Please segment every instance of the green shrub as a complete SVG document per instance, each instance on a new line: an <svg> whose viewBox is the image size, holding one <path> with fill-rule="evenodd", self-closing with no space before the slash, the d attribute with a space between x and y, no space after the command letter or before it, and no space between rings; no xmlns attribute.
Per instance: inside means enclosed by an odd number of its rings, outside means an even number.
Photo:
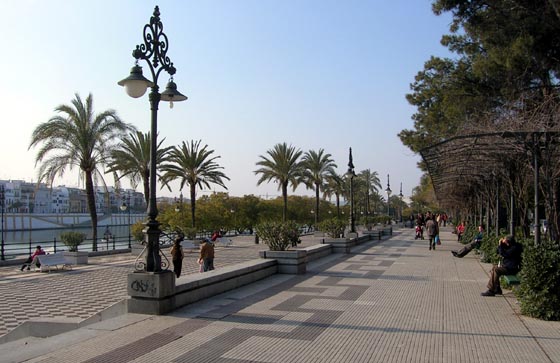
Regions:
<svg viewBox="0 0 560 363"><path fill-rule="evenodd" d="M540 245L534 246L533 240L524 240L524 251L523 256L522 269L519 274L521 281L520 287L516 293L520 303L522 313L529 316L545 320L560 320L560 250L558 245L551 241L543 240Z"/></svg>
<svg viewBox="0 0 560 363"><path fill-rule="evenodd" d="M345 221L337 218L327 219L322 221L318 225L319 230L326 233L329 237L333 238L337 238L343 236L347 225Z"/></svg>
<svg viewBox="0 0 560 363"><path fill-rule="evenodd" d="M145 237L143 230L145 226L144 222L138 221L131 226L131 234L134 240L138 242L140 242L144 241Z"/></svg>
<svg viewBox="0 0 560 363"><path fill-rule="evenodd" d="M78 246L82 244L86 237L86 234L78 232L73 231L69 231L67 232L63 232L60 234L60 238L63 243L67 246L70 252L74 252L78 251Z"/></svg>
<svg viewBox="0 0 560 363"><path fill-rule="evenodd" d="M380 214L373 216L373 223L376 224L387 224L391 221L391 217L387 215L378 215Z"/></svg>
<svg viewBox="0 0 560 363"><path fill-rule="evenodd" d="M481 245L479 249L483 255L482 262L487 263L497 264L499 262L500 258L497 252L498 242L501 237L497 237L485 234L482 241Z"/></svg>
<svg viewBox="0 0 560 363"><path fill-rule="evenodd" d="M256 233L263 242L268 245L269 249L273 251L282 251L287 250L289 246L296 244L300 242L298 229L296 223L292 221L284 222L269 221L258 224L255 228Z"/></svg>

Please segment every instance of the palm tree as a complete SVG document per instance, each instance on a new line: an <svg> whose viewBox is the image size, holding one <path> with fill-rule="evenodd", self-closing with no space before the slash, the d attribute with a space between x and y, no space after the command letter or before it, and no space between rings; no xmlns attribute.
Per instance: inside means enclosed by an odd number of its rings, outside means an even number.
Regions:
<svg viewBox="0 0 560 363"><path fill-rule="evenodd" d="M373 195L378 194L378 191L382 188L378 174L376 171L372 171L369 169L365 169L359 173L358 177L365 182L365 204L366 222L367 224L368 215L371 210L370 205L370 194Z"/></svg>
<svg viewBox="0 0 560 363"><path fill-rule="evenodd" d="M326 184L323 190L324 198L330 198L333 194L336 199L337 213L337 217L340 218L340 196L344 195L345 191L345 182L343 177L337 174L333 171L332 173L326 176Z"/></svg>
<svg viewBox="0 0 560 363"><path fill-rule="evenodd" d="M196 190L197 185L202 189L206 188L210 189L210 184L215 184L220 186L227 190L223 180L231 180L219 169L224 169L214 161L221 156L212 156L215 150L208 150L208 144L200 149L201 140L196 142L192 141L188 144L183 141L181 147L174 147L170 150L168 159L169 163L162 165L161 169L164 173L162 180L167 186L170 181L180 179L180 190L187 184L189 185L191 202L191 209L192 227L195 228Z"/></svg>
<svg viewBox="0 0 560 363"><path fill-rule="evenodd" d="M149 201L150 153L151 138L150 133L143 133L138 131L131 133L124 138L118 148L114 149L111 154L111 161L109 162L107 172L115 172L120 173L119 178L128 177L132 185L136 185L141 181L143 185L144 196L147 205ZM162 144L165 139L162 139L157 146L156 165L160 165L167 161L168 155L172 147L167 147L163 148Z"/></svg>
<svg viewBox="0 0 560 363"><path fill-rule="evenodd" d="M272 150L266 151L270 158L260 155L261 159L255 164L261 167L253 172L257 175L262 174L256 185L259 185L266 181L268 182L273 181L278 182L283 198L283 221L286 221L287 215L287 188L290 183L295 190L301 179L303 173L303 169L299 160L300 157L303 151L285 143L274 145Z"/></svg>
<svg viewBox="0 0 560 363"><path fill-rule="evenodd" d="M63 176L66 169L71 170L75 167L79 168L81 177L85 178L85 185L88 207L91 216L93 237L93 250L97 251L97 217L94 188L94 179L104 179L99 168L105 164L112 149L114 141L121 138L128 132L134 130L133 126L123 122L117 115L116 111L110 109L94 115L92 94L89 94L84 103L77 93L69 105L60 105L55 108L56 115L47 121L38 125L33 132L29 148L42 144L36 157L36 164L41 163L38 174L38 182L47 181L51 186L56 176Z"/></svg>
<svg viewBox="0 0 560 363"><path fill-rule="evenodd" d="M319 149L318 152L311 150L305 153L302 160L302 165L304 169L303 180L307 187L315 190L316 201L315 208L315 224L317 224L319 220L319 212L320 190L323 185L327 175L334 173L334 170L337 166L331 158L332 154L324 153L324 149Z"/></svg>

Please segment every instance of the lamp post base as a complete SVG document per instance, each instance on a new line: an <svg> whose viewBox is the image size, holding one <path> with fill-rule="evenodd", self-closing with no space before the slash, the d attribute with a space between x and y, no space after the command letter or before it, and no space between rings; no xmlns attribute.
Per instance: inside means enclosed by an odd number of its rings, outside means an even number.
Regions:
<svg viewBox="0 0 560 363"><path fill-rule="evenodd" d="M165 314L171 311L175 308L175 277L172 271L167 270L158 273L148 272L135 272L128 274L127 287L127 291L130 298L127 303L129 313L134 313L154 315L160 315Z"/></svg>

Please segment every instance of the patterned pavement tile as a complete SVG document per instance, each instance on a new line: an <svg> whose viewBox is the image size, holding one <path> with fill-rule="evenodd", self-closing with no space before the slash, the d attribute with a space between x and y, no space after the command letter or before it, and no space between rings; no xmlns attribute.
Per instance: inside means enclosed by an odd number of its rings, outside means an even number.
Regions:
<svg viewBox="0 0 560 363"><path fill-rule="evenodd" d="M173 316L154 317L136 324L110 331L76 345L38 357L34 362L127 362L141 363L156 362L222 363L261 362L265 363L396 362L560 362L560 323L535 321L516 315L514 303L508 297L484 298L479 294L488 277L484 266L474 259L453 259L443 245L436 253L425 248L423 241L413 241L413 233L405 234L371 245L360 246L350 254L311 267L306 275L298 275L283 280L271 278L264 280L257 289L247 286L220 298L213 306L210 301L182 309ZM209 307L186 318L179 317L203 306Z"/></svg>

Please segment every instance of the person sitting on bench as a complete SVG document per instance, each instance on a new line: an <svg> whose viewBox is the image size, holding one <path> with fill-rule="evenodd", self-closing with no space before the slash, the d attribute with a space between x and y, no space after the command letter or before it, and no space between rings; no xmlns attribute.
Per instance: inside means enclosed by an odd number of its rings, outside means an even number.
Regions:
<svg viewBox="0 0 560 363"><path fill-rule="evenodd" d="M509 235L504 238L500 239L497 251L498 255L502 258L501 265L493 265L490 278L487 286L488 290L480 294L483 296L494 296L497 294L502 294L499 278L503 275L515 275L520 270L522 259L522 252L523 248L521 244L517 243L513 235Z"/></svg>
<svg viewBox="0 0 560 363"><path fill-rule="evenodd" d="M470 252L475 248L479 248L483 238L484 227L480 224L478 227L478 234L477 234L472 242L464 246L461 250L457 251L451 251L454 257L462 258Z"/></svg>
<svg viewBox="0 0 560 363"><path fill-rule="evenodd" d="M40 255L44 255L46 254L44 250L42 249L40 245L39 244L33 254L29 257L21 267L21 271L23 271L27 266L27 270L30 270L30 266L34 263L39 269L40 265L40 264L36 258L36 256Z"/></svg>

